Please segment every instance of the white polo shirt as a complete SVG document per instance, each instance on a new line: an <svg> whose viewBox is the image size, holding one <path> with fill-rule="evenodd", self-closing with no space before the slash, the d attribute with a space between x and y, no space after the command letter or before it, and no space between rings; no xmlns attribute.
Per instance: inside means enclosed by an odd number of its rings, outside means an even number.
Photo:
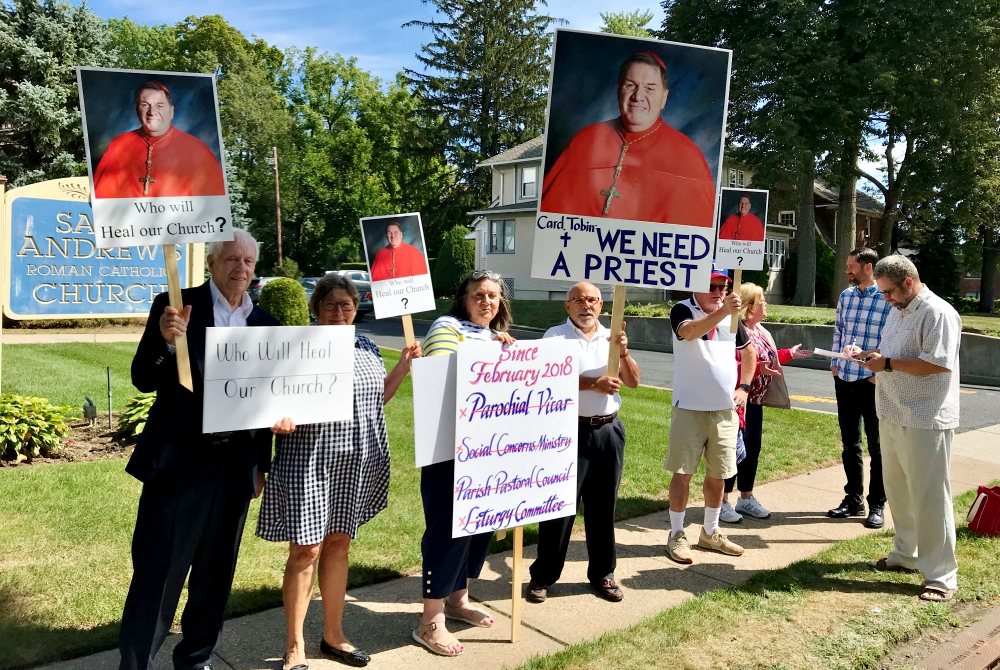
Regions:
<svg viewBox="0 0 1000 670"><path fill-rule="evenodd" d="M558 338L576 341L580 345L579 364L580 375L586 377L600 377L606 375L610 348L610 329L598 323L596 332L589 338L567 318L566 323L547 329L543 338ZM609 415L619 410L622 401L618 393L610 395L591 390L581 390L579 394L579 416L588 417Z"/></svg>

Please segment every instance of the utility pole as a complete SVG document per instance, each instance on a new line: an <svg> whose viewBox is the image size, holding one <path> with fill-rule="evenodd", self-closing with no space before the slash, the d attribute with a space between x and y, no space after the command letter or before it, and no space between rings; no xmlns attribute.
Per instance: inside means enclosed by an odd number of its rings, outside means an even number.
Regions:
<svg viewBox="0 0 1000 670"><path fill-rule="evenodd" d="M265 159L267 163L273 166L274 172L276 203L277 245L277 268L281 271L283 258L282 249L281 212L279 182L278 154L276 145L272 149L272 157Z"/></svg>

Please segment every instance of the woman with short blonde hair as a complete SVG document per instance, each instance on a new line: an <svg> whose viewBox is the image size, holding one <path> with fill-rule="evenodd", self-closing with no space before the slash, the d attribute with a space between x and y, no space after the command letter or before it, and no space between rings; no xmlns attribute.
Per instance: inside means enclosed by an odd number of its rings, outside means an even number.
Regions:
<svg viewBox="0 0 1000 670"><path fill-rule="evenodd" d="M746 452L745 458L737 465L737 475L725 481L725 492L720 519L729 523L740 523L745 513L758 519L770 517L770 511L763 507L752 494L762 445L763 400L773 377L781 375L781 365L794 359L808 357L813 352L801 349L801 343L787 349L778 350L769 332L760 324L767 316L767 302L764 296L764 288L748 281L740 286L741 307L738 315L743 322L757 355L757 364L746 405L737 409ZM740 492L735 508L729 504L728 496L737 484Z"/></svg>

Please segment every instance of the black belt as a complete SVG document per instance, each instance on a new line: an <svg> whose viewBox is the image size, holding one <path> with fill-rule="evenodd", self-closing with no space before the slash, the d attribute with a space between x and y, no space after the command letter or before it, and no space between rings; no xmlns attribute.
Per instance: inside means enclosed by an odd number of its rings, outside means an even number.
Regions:
<svg viewBox="0 0 1000 670"><path fill-rule="evenodd" d="M579 423L581 424L593 426L602 426L612 422L617 418L618 413L617 411L608 415L587 417L583 416L579 416Z"/></svg>

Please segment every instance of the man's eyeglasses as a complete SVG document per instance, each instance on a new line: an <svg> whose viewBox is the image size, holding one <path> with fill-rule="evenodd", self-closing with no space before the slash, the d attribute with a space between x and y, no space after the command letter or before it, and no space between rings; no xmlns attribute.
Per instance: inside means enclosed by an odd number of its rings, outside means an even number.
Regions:
<svg viewBox="0 0 1000 670"><path fill-rule="evenodd" d="M584 306L582 305L592 306L596 306L601 300L601 298L590 296L585 297L576 297L571 299L572 302L578 306Z"/></svg>
<svg viewBox="0 0 1000 670"><path fill-rule="evenodd" d="M319 303L320 308L324 311L329 312L335 312L339 309L342 313L346 314L355 311L355 305L353 301L345 301L341 302L333 301L324 301Z"/></svg>
<svg viewBox="0 0 1000 670"><path fill-rule="evenodd" d="M715 292L726 293L727 291L727 284L710 284L710 288L709 293Z"/></svg>
<svg viewBox="0 0 1000 670"><path fill-rule="evenodd" d="M892 295L900 286L894 286L889 290L879 290L883 297L887 299L892 296Z"/></svg>

